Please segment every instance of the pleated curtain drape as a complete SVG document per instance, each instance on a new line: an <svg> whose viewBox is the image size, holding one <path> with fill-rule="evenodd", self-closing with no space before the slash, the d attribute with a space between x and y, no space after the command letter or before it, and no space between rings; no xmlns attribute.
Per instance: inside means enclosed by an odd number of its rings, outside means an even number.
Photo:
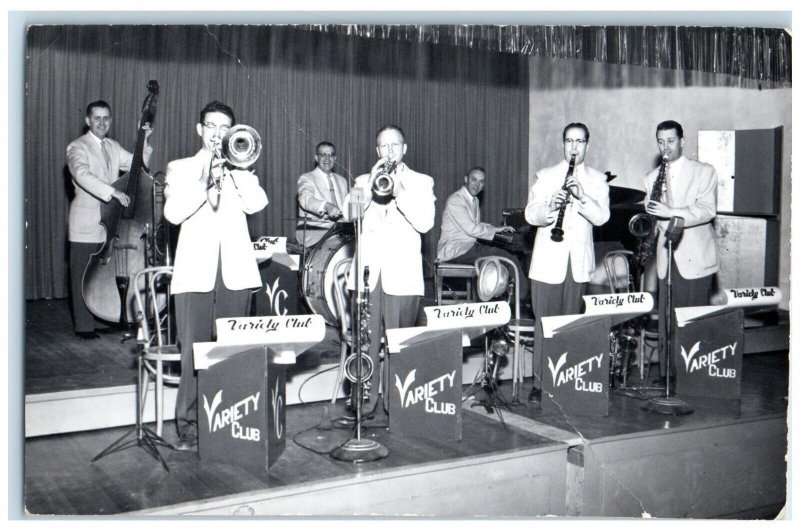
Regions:
<svg viewBox="0 0 800 531"><path fill-rule="evenodd" d="M27 299L67 297L67 216L72 187L65 159L65 145L85 131L83 119L87 102L103 98L111 104L114 118L111 135L130 151L134 146L137 123L148 80L158 80L160 93L151 144L156 148L149 167L152 173L164 171L169 160L190 156L201 147L194 128L204 103L216 99L232 105L238 122L253 126L262 136L265 150L254 168L271 201L265 210L249 218L251 235L295 235L297 177L313 167L314 146L325 139L337 145L338 172L351 179L369 170L376 159L374 135L383 124L397 124L405 131L408 145L407 163L416 170L434 176L437 201L437 226L423 239L424 258L429 265L434 260L441 213L446 197L460 186L465 170L474 165L485 166L490 180L483 203L483 219L499 224L503 208L524 206L527 188L528 88L528 61L526 56L421 43L377 40L303 30L288 26L31 26L27 38L25 133L25 294Z"/></svg>

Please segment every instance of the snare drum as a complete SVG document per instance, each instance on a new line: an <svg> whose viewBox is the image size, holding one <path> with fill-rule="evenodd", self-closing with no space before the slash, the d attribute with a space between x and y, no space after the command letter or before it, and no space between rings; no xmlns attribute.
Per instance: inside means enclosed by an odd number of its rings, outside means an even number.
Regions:
<svg viewBox="0 0 800 531"><path fill-rule="evenodd" d="M312 248L302 268L301 281L303 297L312 312L322 316L328 324L338 327L338 312L336 308L334 291L336 283L340 283L344 280L334 278L334 269L341 260L353 258L355 245L353 229L352 224L338 224L332 229ZM345 297L346 308L350 308L349 297Z"/></svg>

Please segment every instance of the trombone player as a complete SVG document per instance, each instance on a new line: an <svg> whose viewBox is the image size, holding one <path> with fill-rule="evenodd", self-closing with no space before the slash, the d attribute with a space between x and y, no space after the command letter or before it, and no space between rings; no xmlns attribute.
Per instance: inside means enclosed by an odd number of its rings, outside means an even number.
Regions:
<svg viewBox="0 0 800 531"><path fill-rule="evenodd" d="M390 125L380 129L376 136L376 151L379 158L369 173L356 178L353 188L346 198L344 212L348 218L352 217L348 206L354 202L354 192L362 193L365 200L363 206L362 234L360 242L361 256L359 279L363 278L365 266L369 267L370 312L369 325L369 354L374 366L370 382L372 405L366 408L373 411L377 405L378 386L380 381L379 360L380 341L385 329L414 326L420 298L424 293L421 245L421 236L432 228L435 216L433 185L434 181L430 176L414 171L403 162L407 147L403 131L398 126ZM356 284L351 279L350 288L355 289ZM384 382L385 389L389 382Z"/></svg>
<svg viewBox="0 0 800 531"><path fill-rule="evenodd" d="M260 211L267 205L268 199L255 174L247 169L231 169L222 154L225 148L222 142L235 123L232 108L215 100L201 109L196 131L202 142L202 147L194 156L170 162L167 166L164 213L168 221L181 227L175 258L171 288L175 303L177 333L181 351L181 373L176 408L176 421L179 437L178 450L195 450L197 442L197 380L194 370L192 345L196 342L211 341L214 337L214 319L248 315L251 290L262 285L245 216ZM251 160L237 161L236 166L251 166L260 151L260 141L255 134L237 128L230 143L241 143L249 149Z"/></svg>

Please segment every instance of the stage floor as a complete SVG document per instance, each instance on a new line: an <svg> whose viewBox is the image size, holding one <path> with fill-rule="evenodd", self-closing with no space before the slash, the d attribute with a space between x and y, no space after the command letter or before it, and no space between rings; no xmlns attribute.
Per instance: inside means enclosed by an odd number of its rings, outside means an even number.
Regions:
<svg viewBox="0 0 800 531"><path fill-rule="evenodd" d="M595 417L544 412L526 399L530 384L527 380L518 392L522 403L503 410L504 427L496 414L470 401L464 403L462 441L440 441L389 433L385 414L370 420L364 436L377 439L391 451L388 458L371 463L354 464L337 461L323 452L350 438L351 429L332 429L329 422L346 412L342 399L334 406L320 403L289 406L286 412L287 446L283 454L268 471L257 465L248 468L199 460L196 454L162 450L170 469L169 473L141 448L131 448L91 463L94 456L128 431L124 428L31 438L25 441L25 505L29 515L195 514L287 514L302 515L415 514L434 516L533 516L547 514L574 516L621 516L770 518L776 516L785 497L786 416L788 399L788 352L744 356L742 399L737 401L689 400L695 412L686 416L663 416L641 409L645 401L612 392L609 417ZM121 344L113 335L89 342L74 340L58 314L64 315L62 300L29 303L26 351L26 393L59 386L101 385L130 377L133 345ZM315 356L339 356L332 342ZM172 422L165 424L165 439L176 441ZM78 368L73 375L58 377L68 363ZM501 383L505 398L511 398L510 382Z"/></svg>

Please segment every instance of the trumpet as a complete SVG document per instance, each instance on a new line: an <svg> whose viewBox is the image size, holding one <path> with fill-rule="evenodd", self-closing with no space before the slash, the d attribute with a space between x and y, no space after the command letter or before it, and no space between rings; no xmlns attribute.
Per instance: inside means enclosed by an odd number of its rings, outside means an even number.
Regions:
<svg viewBox="0 0 800 531"><path fill-rule="evenodd" d="M239 124L229 129L222 139L220 147L220 156L224 158L230 164L238 168L247 168L253 165L260 155L262 148L262 141L257 131L253 128L247 125Z"/></svg>
<svg viewBox="0 0 800 531"><path fill-rule="evenodd" d="M394 194L394 180L391 174L395 171L397 164L395 161L388 161L382 168L380 172L375 178L372 189L373 194L379 197L387 197Z"/></svg>

